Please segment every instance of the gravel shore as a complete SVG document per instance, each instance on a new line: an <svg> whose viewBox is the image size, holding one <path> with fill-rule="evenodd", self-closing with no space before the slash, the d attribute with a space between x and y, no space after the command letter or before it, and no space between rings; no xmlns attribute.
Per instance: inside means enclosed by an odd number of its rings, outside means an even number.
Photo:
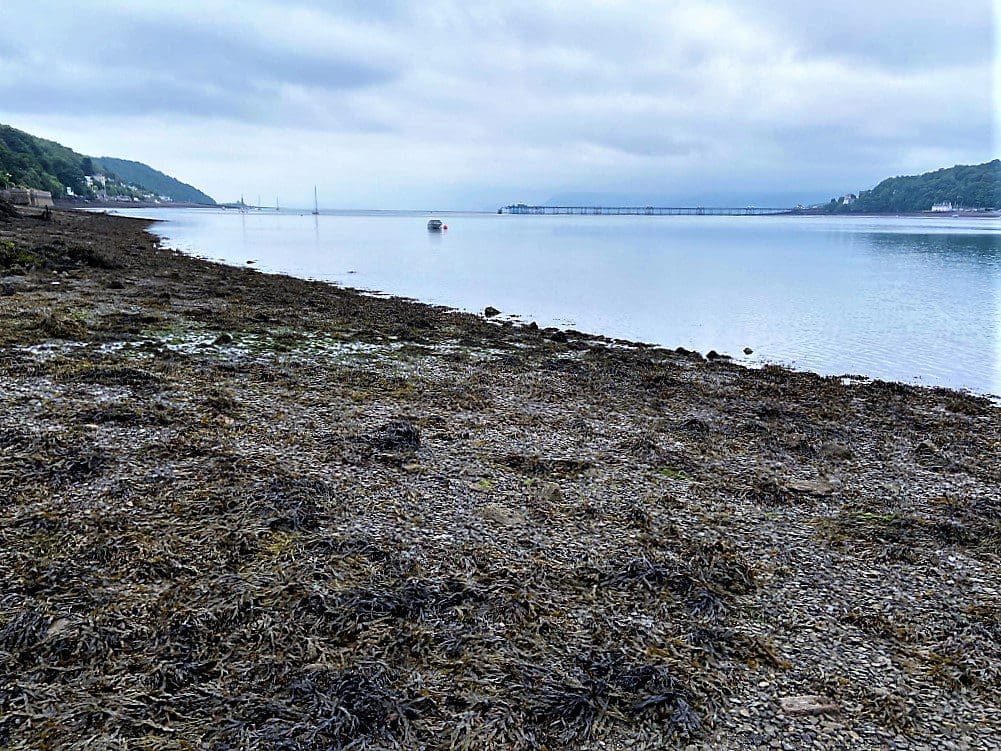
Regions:
<svg viewBox="0 0 1001 751"><path fill-rule="evenodd" d="M24 212L0 220L0 749L912 749L1001 749L1001 410L986 399L953 391L769 368L750 370L726 361L562 331L507 325L423 304L211 263L161 249L143 221L55 210L48 219Z"/></svg>

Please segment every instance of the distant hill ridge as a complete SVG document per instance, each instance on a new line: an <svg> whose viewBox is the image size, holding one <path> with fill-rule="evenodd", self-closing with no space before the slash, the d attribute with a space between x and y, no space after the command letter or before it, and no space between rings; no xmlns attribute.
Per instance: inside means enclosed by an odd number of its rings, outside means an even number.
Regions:
<svg viewBox="0 0 1001 751"><path fill-rule="evenodd" d="M80 154L56 142L40 138L0 123L0 187L16 185L50 191L54 197L74 196L91 198L103 193L108 197L143 198L164 196L174 201L215 205L214 199L196 188L142 163L110 157L91 157ZM104 175L104 185L97 184L85 178L95 175Z"/></svg>
<svg viewBox="0 0 1001 751"><path fill-rule="evenodd" d="M216 204L213 199L193 186L182 182L143 163L110 157L94 158L95 165L106 174L113 173L127 182L150 190L159 195L165 195L176 201L207 204Z"/></svg>

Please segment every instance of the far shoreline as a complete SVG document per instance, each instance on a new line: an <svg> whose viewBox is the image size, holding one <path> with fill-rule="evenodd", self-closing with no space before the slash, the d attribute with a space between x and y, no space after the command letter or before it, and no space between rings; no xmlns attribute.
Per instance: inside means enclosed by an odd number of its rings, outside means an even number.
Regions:
<svg viewBox="0 0 1001 751"><path fill-rule="evenodd" d="M850 218L931 218L996 219L1001 218L1001 211L915 212L885 212L881 213L831 212L821 209L803 209L776 213L748 215L760 218L775 217L827 217ZM61 198L54 200L55 208L66 210L130 209L214 209L222 211L234 211L239 210L231 204L206 204L183 202L89 201ZM359 212L442 214L472 214L497 215L496 210L482 209L442 209L438 210L418 208L409 209L363 208L326 208L320 210L320 215ZM308 207L294 207L278 210L270 206L248 206L244 207L247 214L264 213L295 215L312 212ZM582 218L593 216L608 216L654 218L638 214L580 214L538 215L526 214L518 216L576 216ZM685 216L699 216L713 218L740 218L740 215L655 215L660 218L679 218Z"/></svg>

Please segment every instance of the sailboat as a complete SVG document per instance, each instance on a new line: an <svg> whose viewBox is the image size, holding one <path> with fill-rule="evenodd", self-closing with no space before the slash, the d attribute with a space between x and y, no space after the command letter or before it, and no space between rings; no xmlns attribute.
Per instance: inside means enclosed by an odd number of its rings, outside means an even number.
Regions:
<svg viewBox="0 0 1001 751"><path fill-rule="evenodd" d="M317 189L314 184L314 209L312 213L314 215L319 215L317 195Z"/></svg>

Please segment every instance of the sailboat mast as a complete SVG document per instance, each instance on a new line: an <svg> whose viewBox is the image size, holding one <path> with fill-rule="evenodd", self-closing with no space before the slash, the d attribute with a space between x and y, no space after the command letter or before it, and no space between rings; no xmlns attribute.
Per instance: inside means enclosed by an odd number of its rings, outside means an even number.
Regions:
<svg viewBox="0 0 1001 751"><path fill-rule="evenodd" d="M319 215L318 206L317 187L314 184L314 208L313 215Z"/></svg>

